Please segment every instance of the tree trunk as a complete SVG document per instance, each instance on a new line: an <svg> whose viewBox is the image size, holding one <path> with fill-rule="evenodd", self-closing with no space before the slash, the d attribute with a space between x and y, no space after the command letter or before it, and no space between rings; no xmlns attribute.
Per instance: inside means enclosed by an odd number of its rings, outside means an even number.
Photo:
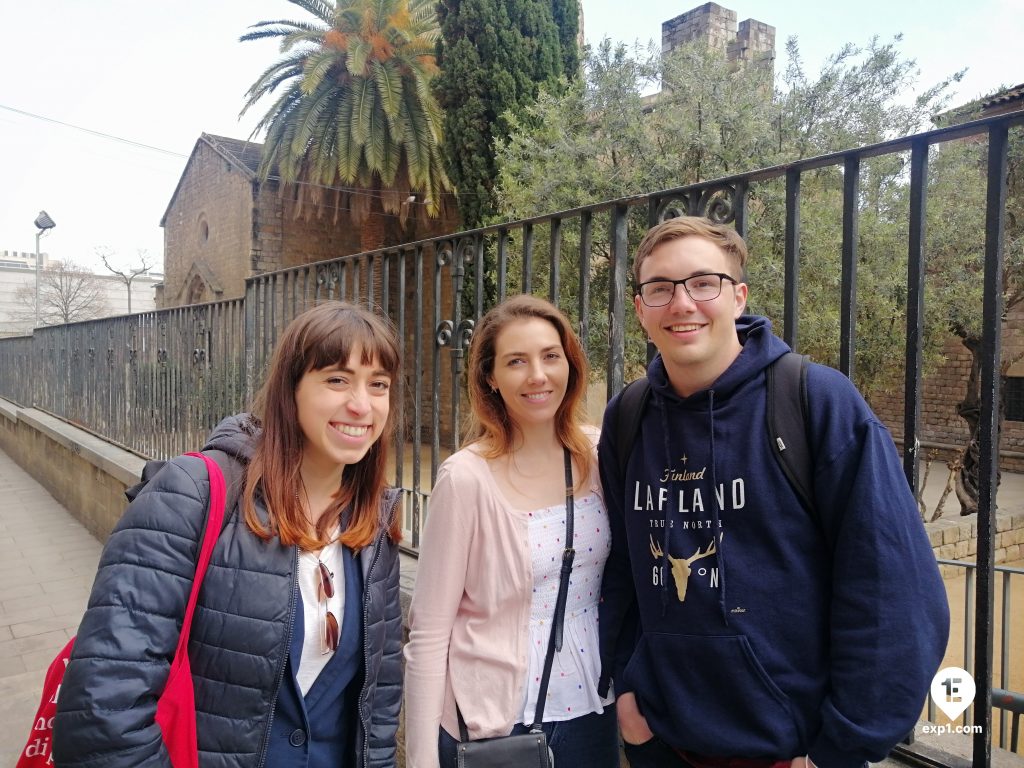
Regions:
<svg viewBox="0 0 1024 768"><path fill-rule="evenodd" d="M967 516L978 512L980 459L979 433L981 404L980 390L981 340L973 337L961 337L962 343L971 352L971 371L968 379L964 398L957 408L958 415L966 421L969 431L969 439L962 453L956 480L956 494L961 506L961 516ZM998 454L998 436L1001 432L1001 417L997 434L997 444L994 448ZM1001 475L997 468L997 484Z"/></svg>

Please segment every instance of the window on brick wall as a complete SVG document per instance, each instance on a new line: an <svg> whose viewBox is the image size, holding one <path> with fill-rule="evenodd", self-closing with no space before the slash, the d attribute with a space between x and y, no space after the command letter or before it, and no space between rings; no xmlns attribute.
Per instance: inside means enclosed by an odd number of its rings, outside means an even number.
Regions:
<svg viewBox="0 0 1024 768"><path fill-rule="evenodd" d="M1009 421L1024 421L1024 377L1007 377L1005 380L1005 385L1003 389L1003 395L1005 402L1005 418Z"/></svg>

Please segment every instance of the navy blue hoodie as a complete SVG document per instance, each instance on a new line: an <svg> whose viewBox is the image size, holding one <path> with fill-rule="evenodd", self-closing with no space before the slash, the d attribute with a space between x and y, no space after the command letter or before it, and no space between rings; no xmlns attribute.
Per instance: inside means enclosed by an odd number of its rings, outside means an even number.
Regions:
<svg viewBox="0 0 1024 768"><path fill-rule="evenodd" d="M772 333L768 319L744 315L736 323L743 352L711 387L685 398L674 393L659 355L647 369L652 391L624 478L619 473L616 442L618 396L608 404L599 447L600 469L614 540L604 579L601 612L603 687L613 674L617 694L633 690L653 732L674 747L706 756L786 759L806 754L821 768L853 766L880 759L913 728L947 644L948 608L943 583L891 437L844 374L813 363L808 369L809 441L814 463L815 516L804 510L772 454L766 427L765 367L790 349Z"/></svg>

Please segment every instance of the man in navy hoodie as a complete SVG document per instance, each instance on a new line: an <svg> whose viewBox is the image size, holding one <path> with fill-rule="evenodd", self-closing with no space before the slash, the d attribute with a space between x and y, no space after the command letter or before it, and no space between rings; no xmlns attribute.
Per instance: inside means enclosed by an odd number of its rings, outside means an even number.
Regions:
<svg viewBox="0 0 1024 768"><path fill-rule="evenodd" d="M807 372L809 450L813 459L815 515L805 510L772 453L766 424L766 367L789 350L763 317L743 315L749 288L743 281L747 248L735 231L700 218L682 217L652 227L638 249L634 265L636 315L659 352L647 370L650 393L624 475L620 472L616 431L619 396L608 404L599 447L600 471L611 522L612 550L601 591L602 695L613 676L620 725L631 767L851 768L879 760L914 727L948 640L948 608L941 577L891 437L844 374L812 363Z"/></svg>

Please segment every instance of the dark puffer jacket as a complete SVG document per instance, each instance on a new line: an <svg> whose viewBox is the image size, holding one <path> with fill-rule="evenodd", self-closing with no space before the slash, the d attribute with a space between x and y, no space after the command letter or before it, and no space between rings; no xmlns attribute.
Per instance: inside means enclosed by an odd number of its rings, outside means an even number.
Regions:
<svg viewBox="0 0 1024 768"><path fill-rule="evenodd" d="M156 698L166 682L188 596L208 506L209 480L201 459L181 456L162 467L129 506L104 548L89 603L60 692L53 750L57 765L82 768L170 765L155 718ZM297 549L257 538L245 525L238 506L228 511L198 600L189 647L196 698L199 755L202 768L258 768L265 763L268 734L292 634L295 611ZM401 625L398 546L384 534L398 493L389 490L381 504L382 533L358 555L363 570L364 676L358 704L356 763L361 768L391 768L395 765L397 724L401 698ZM205 449L220 450L246 463L254 449L256 429L245 415L228 418L217 427Z"/></svg>

